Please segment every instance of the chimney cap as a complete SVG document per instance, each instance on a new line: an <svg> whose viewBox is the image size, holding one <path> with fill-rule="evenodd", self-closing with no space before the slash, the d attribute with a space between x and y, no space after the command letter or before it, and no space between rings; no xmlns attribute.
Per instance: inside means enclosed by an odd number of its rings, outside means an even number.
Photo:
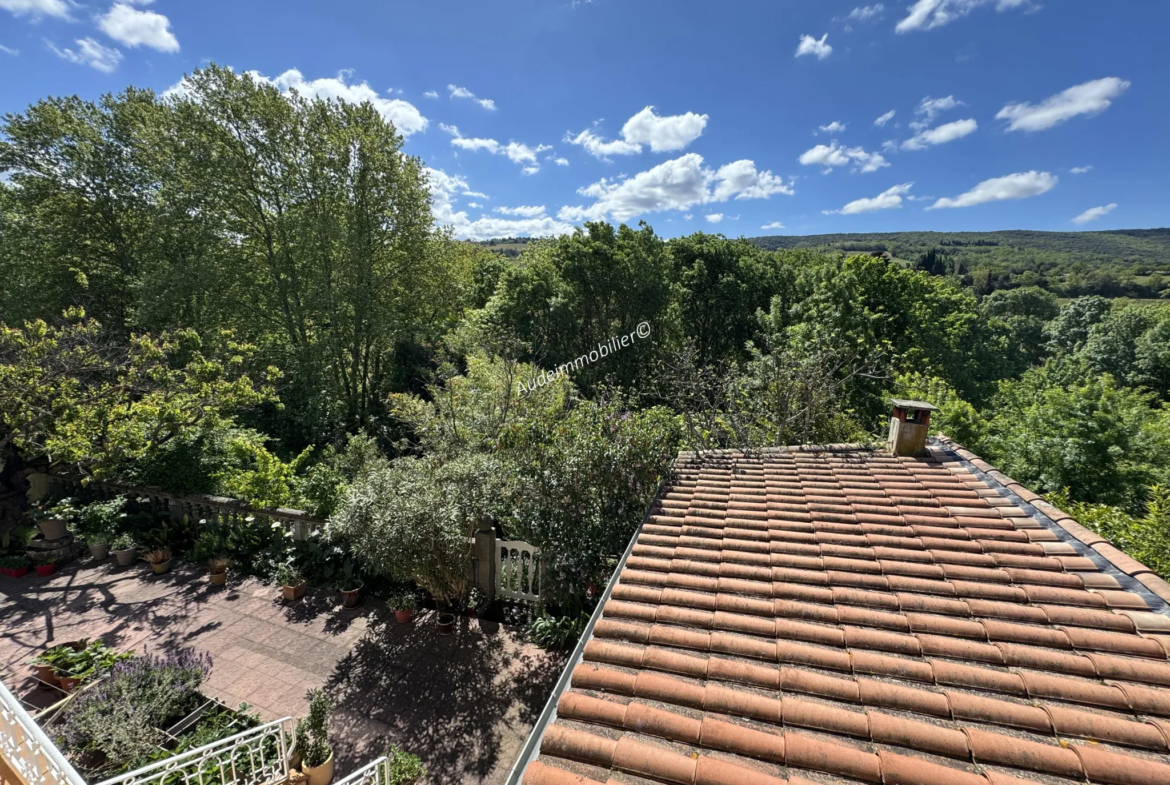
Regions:
<svg viewBox="0 0 1170 785"><path fill-rule="evenodd" d="M894 407L904 409L926 411L938 411L938 407L926 402L906 399L898 399L894 398L889 401Z"/></svg>

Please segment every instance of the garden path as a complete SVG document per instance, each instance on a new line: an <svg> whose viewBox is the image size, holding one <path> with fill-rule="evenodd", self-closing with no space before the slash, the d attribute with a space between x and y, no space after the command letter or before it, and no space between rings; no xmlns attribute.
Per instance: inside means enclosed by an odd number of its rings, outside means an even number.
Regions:
<svg viewBox="0 0 1170 785"><path fill-rule="evenodd" d="M288 605L279 598L279 589L251 579L233 579L224 587L210 587L203 570L180 565L164 576L154 576L144 562L119 570L110 562L70 564L50 577L0 578L0 678L19 695L32 680L28 660L46 647L73 639L102 637L108 645L142 652L189 646L211 653L214 667L203 691L233 706L246 701L266 720L305 714L307 689L323 686L338 704L332 727L339 777L380 754L391 740L425 760L431 783L503 783L565 662L523 641L513 627L459 616L454 635L439 636L432 613L423 611L410 625L399 625L382 602L370 601L353 610L343 609L336 592L310 590L304 599Z"/></svg>

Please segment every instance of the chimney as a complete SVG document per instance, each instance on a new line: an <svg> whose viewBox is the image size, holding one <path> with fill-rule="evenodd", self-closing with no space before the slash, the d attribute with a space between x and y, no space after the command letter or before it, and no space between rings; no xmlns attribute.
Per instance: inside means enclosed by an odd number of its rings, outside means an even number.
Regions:
<svg viewBox="0 0 1170 785"><path fill-rule="evenodd" d="M887 447L894 456L917 456L924 453L929 427L931 412L939 410L933 405L926 402L902 399L891 399L892 409Z"/></svg>

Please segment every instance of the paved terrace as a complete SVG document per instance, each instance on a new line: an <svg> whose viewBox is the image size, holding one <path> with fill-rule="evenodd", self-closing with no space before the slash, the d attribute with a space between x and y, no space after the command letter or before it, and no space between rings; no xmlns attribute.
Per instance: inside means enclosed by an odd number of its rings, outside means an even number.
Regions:
<svg viewBox="0 0 1170 785"><path fill-rule="evenodd" d="M422 612L410 626L399 625L383 603L367 601L360 609L343 610L337 592L311 590L300 602L286 605L279 597L280 590L251 579L229 580L227 587L210 587L203 570L179 565L165 576L154 576L145 562L120 570L111 561L68 565L47 579L30 575L18 580L0 576L0 678L19 696L33 683L29 659L48 646L84 637L101 637L110 645L139 652L191 646L210 653L215 663L204 692L233 706L247 701L267 720L307 712L306 690L322 686L338 702L332 732L340 776L378 755L392 741L421 756L430 768L429 782L503 783L565 662L523 641L512 627L459 616L455 634L440 637L431 612Z"/></svg>

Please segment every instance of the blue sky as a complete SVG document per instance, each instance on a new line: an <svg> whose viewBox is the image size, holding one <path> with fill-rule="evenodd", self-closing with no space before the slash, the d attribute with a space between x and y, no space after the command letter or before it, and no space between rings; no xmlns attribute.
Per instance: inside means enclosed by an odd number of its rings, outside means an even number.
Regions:
<svg viewBox="0 0 1170 785"><path fill-rule="evenodd" d="M702 229L735 236L912 230L1099 229L1170 226L1170 79L1163 43L1170 25L1170 4L1159 0L912 0L833 2L826 0L501 0L497 2L284 2L0 0L0 111L13 112L46 95L77 94L90 99L132 84L166 92L191 70L210 61L257 73L281 86L351 100L370 99L407 134L405 149L431 168L436 216L464 238L558 233L589 219L649 223L667 237Z"/></svg>

